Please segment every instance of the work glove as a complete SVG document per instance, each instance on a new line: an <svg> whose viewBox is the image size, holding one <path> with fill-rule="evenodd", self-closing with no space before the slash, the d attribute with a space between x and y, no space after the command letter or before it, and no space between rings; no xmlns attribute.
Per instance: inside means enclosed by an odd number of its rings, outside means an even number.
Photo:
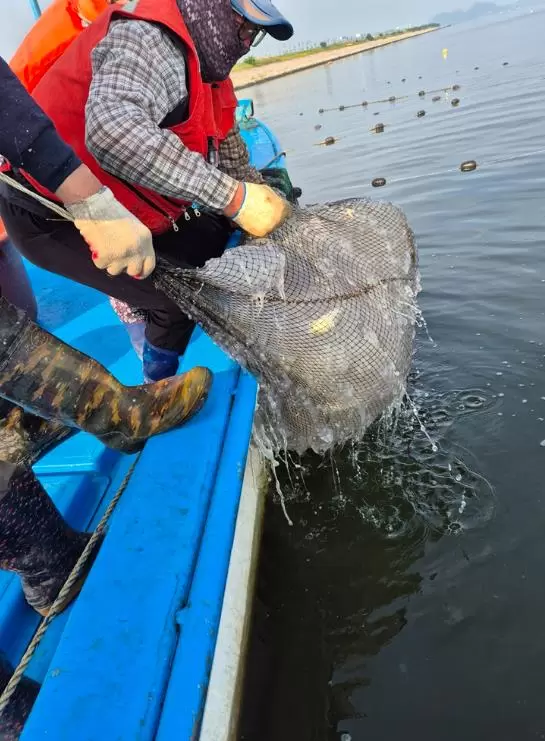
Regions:
<svg viewBox="0 0 545 741"><path fill-rule="evenodd" d="M290 204L267 185L248 183L241 183L242 193L240 189L230 205L225 211L225 215L232 219L242 230L255 237L264 237L277 228L291 215L292 210ZM237 202L242 202L235 211L233 205Z"/></svg>
<svg viewBox="0 0 545 741"><path fill-rule="evenodd" d="M301 189L293 186L289 175L287 169L283 168L263 168L260 172L268 186L284 194L288 201L293 204L296 204L302 193Z"/></svg>
<svg viewBox="0 0 545 741"><path fill-rule="evenodd" d="M155 255L152 243L152 235L148 228L143 224L116 199L110 189L103 187L100 191L82 201L65 206L75 220L75 225L91 249L92 259L97 268L106 270L112 276L118 275L124 272L135 278L147 278L155 269Z"/></svg>

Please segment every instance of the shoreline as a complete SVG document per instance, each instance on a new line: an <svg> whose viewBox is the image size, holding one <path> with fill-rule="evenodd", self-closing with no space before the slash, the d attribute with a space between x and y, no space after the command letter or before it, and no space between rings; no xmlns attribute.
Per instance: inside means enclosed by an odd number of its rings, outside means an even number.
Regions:
<svg viewBox="0 0 545 741"><path fill-rule="evenodd" d="M364 42L340 49L328 50L299 58L275 62L259 67L250 67L246 69L236 69L232 72L231 79L237 91L264 82L284 77L305 70L317 67L387 45L439 30L439 28L430 28L417 31L412 31L391 37Z"/></svg>

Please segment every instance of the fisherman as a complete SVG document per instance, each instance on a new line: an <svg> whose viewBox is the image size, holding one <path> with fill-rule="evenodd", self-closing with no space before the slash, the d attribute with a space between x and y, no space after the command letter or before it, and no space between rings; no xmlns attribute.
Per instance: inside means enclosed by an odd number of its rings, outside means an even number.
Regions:
<svg viewBox="0 0 545 741"><path fill-rule="evenodd" d="M281 224L291 212L287 201L265 184L262 175L250 165L248 153L235 120L236 98L229 75L235 63L268 33L278 40L289 40L294 28L268 0L134 0L121 7L111 6L72 43L34 89L35 98L54 122L60 134L123 205L152 230L155 251L175 264L198 266L222 254L233 229L233 223L253 236L265 236ZM135 270L127 270L138 282L118 273L98 251L89 260L86 246L77 230L69 223L52 222L44 209L25 197L5 192L0 209L11 237L19 250L35 264L93 287L145 313L144 376L151 381L174 375L193 328L193 322L153 286L150 262L136 277ZM79 219L102 219L103 197L100 203L89 202L72 212ZM32 181L16 170L14 177ZM42 194L51 196L50 192L33 184Z"/></svg>
<svg viewBox="0 0 545 741"><path fill-rule="evenodd" d="M40 614L46 615L91 537L68 527L30 467L39 457L78 430L88 431L110 447L123 452L136 452L149 437L182 424L197 412L206 398L211 376L209 371L199 367L166 382L141 387L125 388L98 363L64 343L35 324L27 314L4 298L8 288L13 302L27 304L27 297L13 294L13 286L6 286L5 273L0 272L0 567L19 574L27 602ZM26 92L4 61L0 59L0 89L2 100L2 126L0 130L0 151L58 197L68 209L99 202L100 219L94 223L75 221L90 249L110 258L115 267L141 270L153 256L150 231L122 206L58 136L52 124ZM17 738L37 688L26 680L0 719L0 737L8 739ZM60 605L61 610L73 600L83 584L84 573ZM8 682L10 671L5 662L0 662L0 690Z"/></svg>
<svg viewBox="0 0 545 741"><path fill-rule="evenodd" d="M32 579L27 550L34 544L47 542L47 532L39 529L48 519L37 520L29 530L29 513L44 509L55 519L55 510L28 466L47 450L78 429L88 431L110 447L127 452L138 450L149 436L163 432L183 423L199 409L205 399L210 382L210 371L198 367L165 383L133 388L124 387L99 364L42 329L26 314L7 300L4 276L0 275L0 567L21 572L26 599L39 612L46 612L83 549L79 545L89 537L78 534L78 547L74 549L72 537L65 541L71 556L63 559L62 519L56 526L59 536L54 547L56 578L49 573L47 563L39 563L40 579ZM58 136L52 124L25 91L4 61L0 59L0 85L3 117L0 132L0 149L16 167L21 167L34 179L56 194L68 209L85 207L87 202L100 203L101 220L75 222L90 248L111 260L118 267L141 266L154 257L150 231L122 206ZM25 572L16 567L22 557L25 562ZM27 526L20 532L16 529L21 522ZM11 293L13 300L19 304L19 298Z"/></svg>

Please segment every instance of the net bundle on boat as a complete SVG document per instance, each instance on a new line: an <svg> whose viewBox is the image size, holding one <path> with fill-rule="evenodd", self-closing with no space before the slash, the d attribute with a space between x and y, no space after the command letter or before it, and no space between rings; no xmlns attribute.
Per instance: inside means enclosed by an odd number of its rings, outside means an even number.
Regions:
<svg viewBox="0 0 545 741"><path fill-rule="evenodd" d="M416 250L412 233L403 213L391 204L357 199L295 209L291 219L265 239L250 239L199 269L176 268L161 262L155 273L156 285L194 319L228 353L259 380L260 388L255 432L267 448L322 452L361 434L390 405L403 395L412 357L418 285Z"/></svg>

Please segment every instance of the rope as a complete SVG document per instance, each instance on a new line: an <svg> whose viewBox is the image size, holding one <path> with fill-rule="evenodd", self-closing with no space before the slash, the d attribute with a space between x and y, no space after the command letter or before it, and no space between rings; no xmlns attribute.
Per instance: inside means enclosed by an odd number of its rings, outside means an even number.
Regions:
<svg viewBox="0 0 545 741"><path fill-rule="evenodd" d="M420 91L416 93L407 93L397 96L392 95L387 97L368 101L363 101L351 104L341 105L325 108L320 108L317 112L321 114L331 112L337 112L352 109L366 107L378 104L405 101L410 99L419 98L424 102L426 96L436 94L449 92L451 91L456 92L460 89L466 90L475 87L476 80L473 80L468 83L451 85L435 89L423 89L422 91L425 95L420 96ZM489 89L496 88L506 84L506 80L502 80L487 84L485 88ZM532 70L537 67L539 72L543 66L543 62L536 62L534 65L525 66L525 71ZM520 65L511 65L509 69L515 69ZM458 77L459 73L457 70L456 74ZM507 81L512 83L512 80Z"/></svg>
<svg viewBox="0 0 545 741"><path fill-rule="evenodd" d="M335 112L358 108L365 108L377 104L398 102L408 100L415 97L425 97L418 94L411 95L407 94L403 95L395 96L394 95L384 98L368 101L364 101L353 104L343 105L327 108L322 108L317 111L321 114L331 112ZM454 90L453 86L442 87L442 88L426 90L424 91L425 95L448 92Z"/></svg>
<svg viewBox="0 0 545 741"><path fill-rule="evenodd" d="M3 713L17 689L25 671L51 622L65 608L64 602L76 582L80 577L105 529L108 522L118 502L126 489L138 461L139 455L133 462L82 553L50 609L46 617L44 617L8 683L0 696L0 715Z"/></svg>
<svg viewBox="0 0 545 741"><path fill-rule="evenodd" d="M541 148L533 151L502 157L494 158L477 163L477 171L484 167L504 164L518 160L528 159L540 155L545 154L545 149ZM390 179L383 178L387 181L383 185L389 185L403 183L446 174L460 172L460 166L457 167L447 168L443 170Z"/></svg>
<svg viewBox="0 0 545 741"><path fill-rule="evenodd" d="M75 220L70 213L61 206L36 193L18 182L3 172L0 172L0 180L15 189L20 191L33 198L62 217L72 222Z"/></svg>

